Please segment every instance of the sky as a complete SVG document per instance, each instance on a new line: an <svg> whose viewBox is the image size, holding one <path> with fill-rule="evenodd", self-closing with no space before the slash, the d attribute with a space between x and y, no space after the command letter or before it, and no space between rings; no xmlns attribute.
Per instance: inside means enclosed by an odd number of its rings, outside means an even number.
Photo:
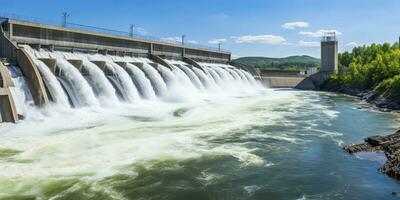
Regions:
<svg viewBox="0 0 400 200"><path fill-rule="evenodd" d="M51 23L62 24L62 13L67 11L69 22L107 28L129 32L130 23L134 25L136 34L168 40L180 40L181 35L185 35L185 42L195 44L216 47L221 43L222 48L232 52L232 57L253 56L282 57L297 55L308 55L320 58L319 42L324 32L335 31L339 41L339 51L349 51L355 46L386 42L393 43L399 40L400 28L400 0L195 0L70 0L1 0L0 15L15 15L26 18L34 18Z"/></svg>

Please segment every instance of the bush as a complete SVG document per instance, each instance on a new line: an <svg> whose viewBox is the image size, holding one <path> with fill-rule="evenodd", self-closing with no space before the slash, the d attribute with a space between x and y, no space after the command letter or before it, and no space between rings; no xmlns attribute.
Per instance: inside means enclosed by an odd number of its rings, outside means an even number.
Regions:
<svg viewBox="0 0 400 200"><path fill-rule="evenodd" d="M339 54L339 71L336 78L339 82L352 85L366 89L374 89L381 92L396 92L400 91L400 51L399 46L397 43L391 46L390 44L387 43L383 44L373 44L370 46L362 46L354 48L351 53L347 52ZM343 70L348 67L348 72Z"/></svg>

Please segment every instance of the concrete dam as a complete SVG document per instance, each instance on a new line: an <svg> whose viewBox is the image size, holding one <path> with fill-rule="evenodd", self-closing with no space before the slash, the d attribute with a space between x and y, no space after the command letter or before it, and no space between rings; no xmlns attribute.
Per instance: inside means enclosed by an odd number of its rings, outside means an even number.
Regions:
<svg viewBox="0 0 400 200"><path fill-rule="evenodd" d="M1 19L0 46L0 122L15 122L26 117L35 117L28 114L33 110L51 106L61 108L110 107L116 104L134 104L143 101L184 101L196 98L212 98L218 94L231 95L249 93L263 89L262 84L254 78L252 71L243 66L232 66L230 52L145 39L107 34L98 32L41 24L11 19Z"/></svg>

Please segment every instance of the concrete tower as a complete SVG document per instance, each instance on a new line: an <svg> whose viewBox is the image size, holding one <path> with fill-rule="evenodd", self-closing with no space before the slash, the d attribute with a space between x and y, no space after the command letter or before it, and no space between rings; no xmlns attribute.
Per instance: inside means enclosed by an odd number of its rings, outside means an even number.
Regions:
<svg viewBox="0 0 400 200"><path fill-rule="evenodd" d="M321 66L320 71L323 72L336 73L338 69L338 42L336 39L335 31L331 33L326 33L323 37L321 41Z"/></svg>

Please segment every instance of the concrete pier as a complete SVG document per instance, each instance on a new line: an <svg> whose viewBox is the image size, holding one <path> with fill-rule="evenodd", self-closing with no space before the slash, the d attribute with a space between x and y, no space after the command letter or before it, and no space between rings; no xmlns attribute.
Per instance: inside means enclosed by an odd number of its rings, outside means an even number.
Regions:
<svg viewBox="0 0 400 200"><path fill-rule="evenodd" d="M12 122L14 123L18 121L18 116L14 102L9 88L14 86L8 71L6 67L0 62L0 75L2 82L1 80L0 91L0 122Z"/></svg>

